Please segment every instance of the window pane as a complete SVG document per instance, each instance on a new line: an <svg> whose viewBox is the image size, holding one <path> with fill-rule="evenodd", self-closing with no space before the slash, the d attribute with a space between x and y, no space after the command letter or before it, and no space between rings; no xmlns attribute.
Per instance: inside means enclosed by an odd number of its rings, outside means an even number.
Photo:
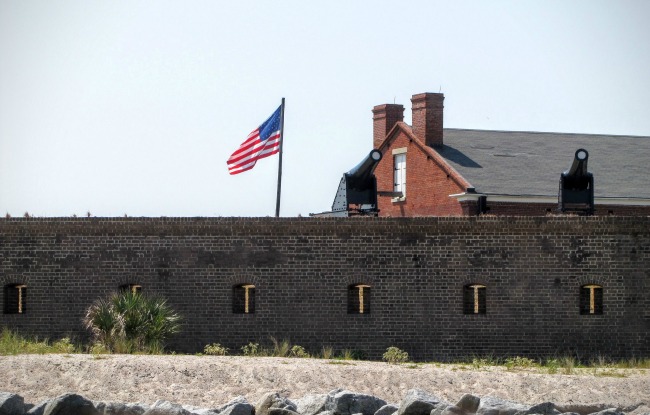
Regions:
<svg viewBox="0 0 650 415"><path fill-rule="evenodd" d="M399 154L394 156L394 191L400 191L405 195L406 173L406 154Z"/></svg>

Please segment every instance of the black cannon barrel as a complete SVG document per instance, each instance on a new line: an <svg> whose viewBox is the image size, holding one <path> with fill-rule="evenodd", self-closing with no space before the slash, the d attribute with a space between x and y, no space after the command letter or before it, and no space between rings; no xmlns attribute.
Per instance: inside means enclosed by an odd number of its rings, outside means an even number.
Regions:
<svg viewBox="0 0 650 415"><path fill-rule="evenodd" d="M331 211L318 214L312 214L312 216L328 217L345 217L356 215L377 216L379 211L377 207L377 180L373 173L376 167L382 158L382 153L374 148L359 164L347 173L344 173L337 190L332 207Z"/></svg>
<svg viewBox="0 0 650 415"><path fill-rule="evenodd" d="M588 171L587 163L589 155L585 149L579 148L575 153L571 167L566 171L561 174L558 198L558 207L561 212L575 212L579 214L590 215L594 214L594 181L593 174Z"/></svg>
<svg viewBox="0 0 650 415"><path fill-rule="evenodd" d="M379 150L373 149L357 166L350 170L347 174L348 178L349 178L356 182L362 182L366 181L371 178L377 165L382 158L382 154Z"/></svg>
<svg viewBox="0 0 650 415"><path fill-rule="evenodd" d="M586 177L588 174L588 158L589 156L587 150L581 148L576 150L573 162L569 170L565 171L564 174L565 177Z"/></svg>

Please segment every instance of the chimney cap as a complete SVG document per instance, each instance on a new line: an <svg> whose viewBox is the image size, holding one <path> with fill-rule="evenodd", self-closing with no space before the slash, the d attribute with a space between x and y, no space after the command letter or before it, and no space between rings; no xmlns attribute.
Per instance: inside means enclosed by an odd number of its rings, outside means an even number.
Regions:
<svg viewBox="0 0 650 415"><path fill-rule="evenodd" d="M434 100L440 100L440 101L444 100L444 94L442 93L436 93L426 92L424 93L414 94L411 99L412 103L414 101L427 100L425 99Z"/></svg>

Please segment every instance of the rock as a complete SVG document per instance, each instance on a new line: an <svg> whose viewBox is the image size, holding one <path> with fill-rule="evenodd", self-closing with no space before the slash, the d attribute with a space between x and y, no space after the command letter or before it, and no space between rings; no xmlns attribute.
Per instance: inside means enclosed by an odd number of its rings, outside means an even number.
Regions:
<svg viewBox="0 0 650 415"><path fill-rule="evenodd" d="M433 410L441 404L441 400L437 397L421 390L413 389L407 392L400 405L397 415L430 415Z"/></svg>
<svg viewBox="0 0 650 415"><path fill-rule="evenodd" d="M143 415L149 408L148 406L140 404L129 404L109 402L105 404L103 415Z"/></svg>
<svg viewBox="0 0 650 415"><path fill-rule="evenodd" d="M609 408L592 414L590 415L624 415L624 413L617 408Z"/></svg>
<svg viewBox="0 0 650 415"><path fill-rule="evenodd" d="M68 393L60 396L48 402L44 408L43 415L68 415L72 414L77 415L102 415L95 407L95 405L89 400L77 394Z"/></svg>
<svg viewBox="0 0 650 415"><path fill-rule="evenodd" d="M470 413L455 405L452 405L445 408L441 411L441 415L467 415ZM437 411L437 407L436 410L432 411L432 413L436 411Z"/></svg>
<svg viewBox="0 0 650 415"><path fill-rule="evenodd" d="M219 413L219 415L254 415L255 411L255 407L248 402L243 396L239 396L229 402L225 405L215 411Z"/></svg>
<svg viewBox="0 0 650 415"><path fill-rule="evenodd" d="M317 395L308 395L295 401L296 407L297 407L296 411L302 415L315 415L328 410L327 409L326 406L329 399L329 395L325 394L321 394Z"/></svg>
<svg viewBox="0 0 650 415"><path fill-rule="evenodd" d="M162 400L157 400L151 407L145 411L143 415L191 415L189 411L185 410L181 405L173 403L168 401Z"/></svg>
<svg viewBox="0 0 650 415"><path fill-rule="evenodd" d="M358 413L365 415L373 415L380 408L386 404L386 401L370 395L359 394L345 390L336 390L328 393L327 410L331 411L336 415L350 415Z"/></svg>
<svg viewBox="0 0 650 415"><path fill-rule="evenodd" d="M296 412L286 408L272 408L268 410L267 414L270 415L301 415Z"/></svg>
<svg viewBox="0 0 650 415"><path fill-rule="evenodd" d="M475 413L478 409L480 402L480 398L476 396L469 394L464 394L460 399L456 406L457 407L466 412Z"/></svg>
<svg viewBox="0 0 650 415"><path fill-rule="evenodd" d="M383 406L376 411L374 415L392 415L396 413L399 409L398 405L388 404Z"/></svg>
<svg viewBox="0 0 650 415"><path fill-rule="evenodd" d="M449 412L449 411L453 409L450 409L456 407L442 402L436 406L430 413L430 415L442 415ZM459 412L464 413L462 410Z"/></svg>
<svg viewBox="0 0 650 415"><path fill-rule="evenodd" d="M45 400L35 405L29 409L26 413L26 415L43 415L45 407L49 401Z"/></svg>
<svg viewBox="0 0 650 415"><path fill-rule="evenodd" d="M213 410L217 412L221 412L228 408L228 407L232 406L236 404L244 404L248 403L247 399L243 396L242 397L241 395L234 398L227 403L218 408L214 409Z"/></svg>
<svg viewBox="0 0 650 415"><path fill-rule="evenodd" d="M255 415L269 415L269 409L286 409L292 412L297 412L297 408L296 404L285 397L282 397L279 393L275 392L271 392L262 397L255 407ZM280 415L280 413L276 414Z"/></svg>
<svg viewBox="0 0 650 415"><path fill-rule="evenodd" d="M218 413L216 409L199 408L200 407L188 406L184 405L183 408L188 411L189 411L191 415L218 415Z"/></svg>
<svg viewBox="0 0 650 415"><path fill-rule="evenodd" d="M20 396L12 393L6 392L0 392L0 415L23 415L26 410L25 408L24 399Z"/></svg>
<svg viewBox="0 0 650 415"><path fill-rule="evenodd" d="M594 404L590 405L578 404L569 404L561 406L557 406L557 409L562 413L576 413L579 415L586 415L599 412L608 408L604 405L600 405Z"/></svg>
<svg viewBox="0 0 650 415"><path fill-rule="evenodd" d="M515 415L519 412L527 412L531 407L519 403L494 397L483 397L476 412L477 415Z"/></svg>
<svg viewBox="0 0 650 415"><path fill-rule="evenodd" d="M213 411L215 410L208 409L202 408L204 409L199 409L195 411L191 411L192 415L218 415L218 412Z"/></svg>
<svg viewBox="0 0 650 415"><path fill-rule="evenodd" d="M546 402L534 406L528 409L527 411L519 413L519 415L539 414L540 415L558 415L562 412L557 408L555 404L550 402Z"/></svg>

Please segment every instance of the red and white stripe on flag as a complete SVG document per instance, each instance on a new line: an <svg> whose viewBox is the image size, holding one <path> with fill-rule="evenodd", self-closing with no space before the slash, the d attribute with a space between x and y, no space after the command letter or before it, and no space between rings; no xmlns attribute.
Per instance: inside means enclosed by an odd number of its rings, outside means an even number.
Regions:
<svg viewBox="0 0 650 415"><path fill-rule="evenodd" d="M244 172L253 168L258 160L280 152L281 129L280 125L281 119L281 107L277 107L279 108L259 127L249 134L247 138L240 146L230 157L227 162L229 173L232 175Z"/></svg>

